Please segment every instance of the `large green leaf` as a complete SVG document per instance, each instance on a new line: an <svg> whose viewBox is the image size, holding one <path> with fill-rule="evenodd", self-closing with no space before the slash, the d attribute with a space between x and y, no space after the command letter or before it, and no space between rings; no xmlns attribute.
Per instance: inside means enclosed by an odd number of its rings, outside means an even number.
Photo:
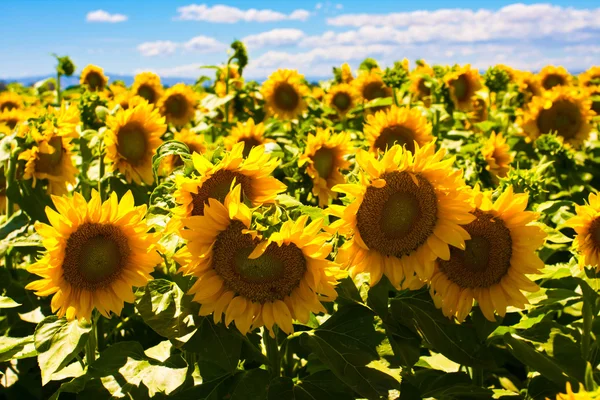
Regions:
<svg viewBox="0 0 600 400"><path fill-rule="evenodd" d="M173 156L181 158L185 164L191 165L191 161L192 159L189 148L185 143L179 141L171 140L165 142L159 146L154 155L152 159L152 166L155 180L158 180L158 174L159 174L162 162L165 158Z"/></svg>
<svg viewBox="0 0 600 400"><path fill-rule="evenodd" d="M418 371L413 375L407 378L408 382L419 390L420 398L432 398L442 400L462 400L479 399L486 400L492 398L492 390L475 385L465 373L447 373L442 371L425 369Z"/></svg>
<svg viewBox="0 0 600 400"><path fill-rule="evenodd" d="M11 308L20 307L18 306L22 305L16 302L12 299L8 297L4 296L0 296L0 309Z"/></svg>
<svg viewBox="0 0 600 400"><path fill-rule="evenodd" d="M21 338L17 338L5 336L0 337L0 362L5 362L14 359L32 357L36 355L35 347L33 341L33 336L29 336Z"/></svg>
<svg viewBox="0 0 600 400"><path fill-rule="evenodd" d="M247 371L239 371L234 375L223 376L212 380L203 381L203 383L190 389L184 390L171 398L171 400L221 400L225 399L232 400L259 399L266 399L269 386L269 374L266 370L258 369L254 369Z"/></svg>
<svg viewBox="0 0 600 400"><path fill-rule="evenodd" d="M310 375L295 382L290 378L277 378L270 382L267 400L273 400L287 399L292 400L351 400L356 398L355 394L330 371L322 371Z"/></svg>
<svg viewBox="0 0 600 400"><path fill-rule="evenodd" d="M64 318L59 318L53 315L45 318L36 328L34 336L35 347L38 352L38 362L41 372L43 386L51 380L53 374L68 365L84 347L87 341L91 326L89 323L74 321L69 322Z"/></svg>

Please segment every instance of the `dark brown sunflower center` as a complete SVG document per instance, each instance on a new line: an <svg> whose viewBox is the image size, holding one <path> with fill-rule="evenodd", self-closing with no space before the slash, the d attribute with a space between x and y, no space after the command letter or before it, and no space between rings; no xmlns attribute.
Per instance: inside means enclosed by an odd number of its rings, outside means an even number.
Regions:
<svg viewBox="0 0 600 400"><path fill-rule="evenodd" d="M476 210L474 213L477 218L472 222L462 227L471 235L471 239L466 241L466 247L464 251L451 246L451 257L449 261L439 260L439 267L449 280L455 283L462 288L487 288L499 283L503 276L507 274L510 264L512 253L512 239L509 230L500 218L496 218L491 214Z"/></svg>
<svg viewBox="0 0 600 400"><path fill-rule="evenodd" d="M87 74L86 78L86 82L91 90L97 90L102 89L104 85L104 81L102 77L99 73L95 72L91 72Z"/></svg>
<svg viewBox="0 0 600 400"><path fill-rule="evenodd" d="M316 151L312 158L313 164L318 173L320 177L324 179L328 179L331 175L334 170L335 166L335 155L332 149L323 147Z"/></svg>
<svg viewBox="0 0 600 400"><path fill-rule="evenodd" d="M54 152L50 153L38 153L38 159L35 165L36 172L51 174L52 175L57 175L56 170L60 167L63 154L62 138L57 136L51 139L48 144Z"/></svg>
<svg viewBox="0 0 600 400"><path fill-rule="evenodd" d="M129 122L120 128L117 134L117 149L120 155L133 165L139 165L145 157L148 145L144 128L140 123L133 121L134 122Z"/></svg>
<svg viewBox="0 0 600 400"><path fill-rule="evenodd" d="M455 97L460 101L464 101L468 99L469 95L469 83L467 78L464 74L459 76L459 77L452 81L451 85L454 90Z"/></svg>
<svg viewBox="0 0 600 400"><path fill-rule="evenodd" d="M260 141L253 137L248 137L241 140L244 142L243 157L248 157L249 154L252 148L258 146L262 144Z"/></svg>
<svg viewBox="0 0 600 400"><path fill-rule="evenodd" d="M175 94L168 97L165 102L166 113L173 117L177 118L181 118L185 116L188 108L188 104L187 100L185 96L181 94Z"/></svg>
<svg viewBox="0 0 600 400"><path fill-rule="evenodd" d="M138 88L137 95L138 95L146 100L150 103L155 103L157 95L155 89L148 85L142 85Z"/></svg>
<svg viewBox="0 0 600 400"><path fill-rule="evenodd" d="M5 121L6 125L11 129L14 129L19 121L19 119L17 118L10 118Z"/></svg>
<svg viewBox="0 0 600 400"><path fill-rule="evenodd" d="M6 101L0 105L0 111L10 111L10 110L18 108L18 104L15 103L11 101Z"/></svg>
<svg viewBox="0 0 600 400"><path fill-rule="evenodd" d="M431 92L431 90L430 88L426 86L426 82L425 79L421 78L419 81L418 86L418 91L420 96L422 97L426 97L430 96Z"/></svg>
<svg viewBox="0 0 600 400"><path fill-rule="evenodd" d="M348 110L350 108L352 100L348 93L342 92L337 92L333 97L332 102L335 107L339 110L343 112Z"/></svg>
<svg viewBox="0 0 600 400"><path fill-rule="evenodd" d="M130 250L127 238L119 227L111 224L85 223L72 233L67 241L62 267L64 279L73 287L92 291L106 287L119 278L122 271L129 260Z"/></svg>
<svg viewBox="0 0 600 400"><path fill-rule="evenodd" d="M215 199L223 203L227 195L230 191L232 182L235 178L236 183L241 185L242 195L252 198L252 189L251 178L239 173L228 170L219 170L206 180L198 190L197 194L192 193L192 204L193 204L192 215L204 215L204 208L210 198Z"/></svg>
<svg viewBox="0 0 600 400"><path fill-rule="evenodd" d="M545 109L540 112L537 121L537 126L540 132L544 134L552 132L556 132L565 139L570 139L576 136L580 129L582 124L582 117L577 105L567 100L560 100L553 103L549 109Z"/></svg>
<svg viewBox="0 0 600 400"><path fill-rule="evenodd" d="M285 244L280 247L275 243L271 243L260 257L253 259L247 258L255 247L261 241L241 232L246 228L240 221L233 221L227 229L218 235L213 248L213 267L218 275L223 279L225 286L236 294L244 297L254 302L263 303L276 300L282 300L296 288L305 275L306 271L306 262L302 251L294 244Z"/></svg>
<svg viewBox="0 0 600 400"><path fill-rule="evenodd" d="M388 93L385 86L383 82L375 81L376 82L371 82L364 86L362 96L368 101L370 101L379 98L388 97Z"/></svg>
<svg viewBox="0 0 600 400"><path fill-rule="evenodd" d="M383 129L375 142L375 147L380 150L384 151L396 144L403 146L409 151L414 153L415 149L414 142L415 135L412 130L400 125L393 125Z"/></svg>
<svg viewBox="0 0 600 400"><path fill-rule="evenodd" d="M381 177L387 182L383 188L369 186L357 213L357 228L364 243L371 249L388 256L402 257L411 253L424 244L433 233L437 219L437 196L431 183L421 175L413 176L420 184L416 185L408 171L386 173Z"/></svg>
<svg viewBox="0 0 600 400"><path fill-rule="evenodd" d="M542 86L547 90L552 88L556 86L561 86L565 84L565 80L563 76L556 74L548 74L544 79L542 83Z"/></svg>
<svg viewBox="0 0 600 400"><path fill-rule="evenodd" d="M592 222L589 229L589 234L594 245L596 249L600 249L600 217L596 217Z"/></svg>
<svg viewBox="0 0 600 400"><path fill-rule="evenodd" d="M300 96L293 86L286 82L281 82L276 88L274 94L274 101L276 106L280 109L287 111L292 111L296 109L299 104L300 100Z"/></svg>
<svg viewBox="0 0 600 400"><path fill-rule="evenodd" d="M592 104L591 108L596 114L596 115L600 116L600 91L596 92L594 92L591 94L592 98Z"/></svg>

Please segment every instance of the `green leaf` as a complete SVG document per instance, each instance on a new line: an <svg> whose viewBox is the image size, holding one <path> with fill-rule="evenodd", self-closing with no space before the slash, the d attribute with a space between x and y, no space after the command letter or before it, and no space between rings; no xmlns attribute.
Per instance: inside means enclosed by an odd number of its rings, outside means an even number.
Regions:
<svg viewBox="0 0 600 400"><path fill-rule="evenodd" d="M12 299L8 297L2 296L0 296L0 309L9 308L14 308L20 306L21 304L16 302Z"/></svg>
<svg viewBox="0 0 600 400"><path fill-rule="evenodd" d="M236 375L236 378L232 386L232 392L230 397L227 397L231 400L262 399L266 398L270 377L268 371L260 369L253 369L241 374Z"/></svg>
<svg viewBox="0 0 600 400"><path fill-rule="evenodd" d="M35 347L38 352L38 362L41 372L43 385L47 384L51 379L53 374L68 365L83 348L86 344L91 327L90 323L79 322L76 320L70 322L63 318L60 319L53 315L45 318L36 328L34 336Z"/></svg>
<svg viewBox="0 0 600 400"><path fill-rule="evenodd" d="M235 96L232 94L222 97L212 94L206 94L204 98L200 101L200 106L207 109L207 110L212 111L224 105L233 99Z"/></svg>
<svg viewBox="0 0 600 400"><path fill-rule="evenodd" d="M0 226L0 240L4 239L10 234L14 232L23 230L27 225L30 221L30 218L20 210L14 214L5 222Z"/></svg>
<svg viewBox="0 0 600 400"><path fill-rule="evenodd" d="M454 372L456 373L447 373L437 370L425 370L416 371L414 375L407 378L408 383L417 388L420 394L420 398L432 398L442 400L456 400L479 399L486 400L492 398L492 391L486 388L483 388L472 383L469 377L464 373Z"/></svg>
<svg viewBox="0 0 600 400"><path fill-rule="evenodd" d="M25 355L30 353L32 349L34 353L30 356L35 356L35 347L33 347L33 336L29 336L21 338L10 337L6 336L2 336L0 339L0 362L4 362L9 361L12 359L21 358L27 358L25 357L18 357L19 354Z"/></svg>
<svg viewBox="0 0 600 400"><path fill-rule="evenodd" d="M382 98L377 98L368 102L364 107L366 110L367 108L380 107L389 106L393 104L393 98L391 97L380 97Z"/></svg>
<svg viewBox="0 0 600 400"><path fill-rule="evenodd" d="M181 158L185 164L191 165L192 161L192 157L190 151L188 147L185 143L178 141L173 140L169 140L160 145L156 151L152 159L152 166L155 180L158 181L158 174L159 174L162 162L166 157L177 156Z"/></svg>

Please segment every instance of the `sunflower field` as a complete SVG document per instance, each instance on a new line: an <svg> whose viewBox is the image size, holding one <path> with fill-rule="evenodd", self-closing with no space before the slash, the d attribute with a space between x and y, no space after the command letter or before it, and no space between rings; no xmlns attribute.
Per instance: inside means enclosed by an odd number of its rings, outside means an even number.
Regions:
<svg viewBox="0 0 600 400"><path fill-rule="evenodd" d="M80 85L61 88L61 79L78 71L69 57L56 57L56 76L30 87L11 82L0 87L0 399L266 399L270 400L433 399L600 399L600 118L600 66L574 76L562 67L548 66L534 73L497 65L482 73L468 65L443 66L405 60L383 69L369 57L354 71L346 64L334 68L330 80L309 83L297 70L276 70L262 83L243 78L248 56L243 43L234 41L224 64L199 70L197 83L165 86L154 72L138 73L132 86L108 78L101 67L90 64L80 71Z"/></svg>

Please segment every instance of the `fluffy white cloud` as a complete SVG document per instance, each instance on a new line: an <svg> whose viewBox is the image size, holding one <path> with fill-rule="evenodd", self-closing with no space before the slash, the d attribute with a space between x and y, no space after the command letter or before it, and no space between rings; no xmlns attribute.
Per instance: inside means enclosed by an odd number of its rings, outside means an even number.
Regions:
<svg viewBox="0 0 600 400"><path fill-rule="evenodd" d="M103 10L90 11L86 16L86 22L94 22L115 23L127 21L128 17L122 14L111 14Z"/></svg>
<svg viewBox="0 0 600 400"><path fill-rule="evenodd" d="M193 38L184 43L183 44L183 48L188 51L203 53L217 52L225 49L226 45L213 38L205 36L200 35Z"/></svg>
<svg viewBox="0 0 600 400"><path fill-rule="evenodd" d="M249 22L272 22L286 20L297 20L304 21L311 15L308 11L299 9L294 11L289 15L279 12L267 9L258 10L254 9L243 10L238 8L225 5L219 5L209 6L205 4L193 4L177 8L178 14L177 19L184 20L188 20L205 21L215 23L234 23L242 21Z"/></svg>
<svg viewBox="0 0 600 400"><path fill-rule="evenodd" d="M304 32L299 29L275 29L257 34L246 36L241 40L250 48L256 49L264 47L274 47L298 44L305 36Z"/></svg>
<svg viewBox="0 0 600 400"><path fill-rule="evenodd" d="M144 56L152 57L153 56L163 56L175 53L178 49L182 49L187 52L206 53L211 53L221 51L225 49L226 45L213 38L205 36L197 36L185 42L180 43L169 41L164 41L146 42L137 46L137 50Z"/></svg>
<svg viewBox="0 0 600 400"><path fill-rule="evenodd" d="M177 43L170 41L157 41L153 42L146 42L141 44L137 46L137 50L144 56L153 56L166 55L173 54L179 46Z"/></svg>

